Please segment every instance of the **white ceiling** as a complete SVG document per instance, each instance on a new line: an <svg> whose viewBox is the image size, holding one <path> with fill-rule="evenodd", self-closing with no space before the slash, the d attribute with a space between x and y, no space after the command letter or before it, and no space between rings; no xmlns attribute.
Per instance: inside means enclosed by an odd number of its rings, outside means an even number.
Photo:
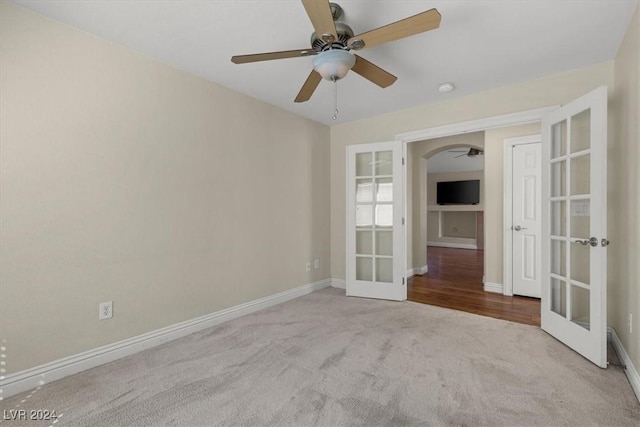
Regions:
<svg viewBox="0 0 640 427"><path fill-rule="evenodd" d="M308 48L312 27L301 3L295 0L267 1L171 1L141 0L137 1L79 0L15 0L16 3L158 59L163 62L308 118L329 125L351 121L422 104L435 102L613 59L639 0L570 0L383 1L337 0L344 10L343 19L357 34L435 7L443 14L440 29L360 51L360 55L397 76L399 81L385 89L381 89L351 71L339 84L339 119L333 122L333 91L331 82L322 82L309 102L296 105L293 100L311 70L311 58L297 58L238 65L229 62L231 55ZM440 94L435 87L442 81L453 81L458 89L448 94Z"/></svg>
<svg viewBox="0 0 640 427"><path fill-rule="evenodd" d="M428 173L442 173L455 172L476 171L484 169L484 155L479 155L471 157L464 155L468 151L470 147L456 147L438 153L427 159L427 169Z"/></svg>

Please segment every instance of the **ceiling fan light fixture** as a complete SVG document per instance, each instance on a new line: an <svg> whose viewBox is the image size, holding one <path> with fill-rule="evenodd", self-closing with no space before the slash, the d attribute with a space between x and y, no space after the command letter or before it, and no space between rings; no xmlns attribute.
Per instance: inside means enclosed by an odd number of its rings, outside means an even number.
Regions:
<svg viewBox="0 0 640 427"><path fill-rule="evenodd" d="M354 65L356 60L355 56L347 51L340 49L332 49L321 52L313 58L312 63L314 70L320 74L323 79L331 81L342 79Z"/></svg>

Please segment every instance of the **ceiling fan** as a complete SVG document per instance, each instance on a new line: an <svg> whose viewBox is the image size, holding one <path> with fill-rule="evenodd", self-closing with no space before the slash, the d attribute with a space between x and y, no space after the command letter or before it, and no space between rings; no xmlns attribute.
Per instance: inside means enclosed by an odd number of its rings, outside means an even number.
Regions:
<svg viewBox="0 0 640 427"><path fill-rule="evenodd" d="M323 78L335 82L344 77L350 69L382 88L388 87L396 81L397 77L350 51L375 46L438 28L440 24L441 16L435 8L378 28L354 36L353 30L347 25L338 21L342 15L342 9L338 4L323 0L301 0L315 30L311 37L311 47L305 49L234 56L230 60L236 64L298 57L315 56L312 61L313 69L296 97L294 102L305 102L310 98Z"/></svg>
<svg viewBox="0 0 640 427"><path fill-rule="evenodd" d="M464 153L454 157L455 158L457 158L465 156L469 157L473 157L484 154L483 150L471 147L467 150L448 150L448 152L453 153Z"/></svg>

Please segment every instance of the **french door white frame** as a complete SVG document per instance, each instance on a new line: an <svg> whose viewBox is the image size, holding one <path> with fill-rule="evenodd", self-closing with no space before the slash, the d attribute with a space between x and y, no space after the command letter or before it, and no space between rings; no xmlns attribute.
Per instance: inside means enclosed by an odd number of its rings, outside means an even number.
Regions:
<svg viewBox="0 0 640 427"><path fill-rule="evenodd" d="M513 222L512 213L513 175L513 163L512 152L514 147L519 145L542 142L542 134L505 139L503 149L503 295L508 296L513 296L513 254L511 225Z"/></svg>
<svg viewBox="0 0 640 427"><path fill-rule="evenodd" d="M579 286L580 281L572 277L573 273L571 262L572 244L580 243L580 239L596 238L596 244L588 247L589 269L588 289L589 293L589 326L587 330L581 322L572 321L571 301L572 297L568 298L567 316L560 315L552 309L554 295L548 277L557 278L562 275L552 273L550 256L543 257L543 274L545 278L542 283L541 328L597 365L603 368L607 368L606 325L607 244L607 174L607 87L602 86L572 101L550 115L542 122L543 142L542 151L543 163L542 176L547 182L543 185L542 196L544 205L543 224L543 253L551 253L552 239L566 242L566 275L567 293L571 292L571 286ZM572 194L572 159L589 155L589 189L587 194L590 208L589 215L589 230L587 235L574 236L571 225L573 216L570 212L570 207L573 200L584 200L584 194ZM589 126L590 143L589 148L571 152L572 135L571 128L574 117L586 110L590 111ZM549 204L552 199L566 201L566 231L552 237L552 216ZM557 197L552 193L551 164L567 161L566 192ZM560 131L553 126L564 121L567 123L567 153L552 157L551 142L559 137Z"/></svg>
<svg viewBox="0 0 640 427"><path fill-rule="evenodd" d="M405 190L406 178L405 168L406 146L398 141L385 142L351 145L347 147L347 168L346 172L347 180L346 203L347 208L346 269L346 296L354 296L402 301L407 299L406 254L407 227L405 222L406 212ZM358 231L356 224L357 203L356 180L360 177L357 172L356 161L358 154L376 155L380 152L392 153L392 170L391 175L384 175L379 175L374 166L376 157L371 157L371 174L360 178L374 182L381 176L384 180L391 178L393 183L392 212L392 225L387 231L383 229L376 231L378 220L374 220L375 228L371 230L373 234L372 241L376 242L378 231L392 232L392 255L387 254L381 255L375 250L377 243L373 244L371 251L373 275L371 279L358 279L357 266L357 261L359 257L369 258L369 255L358 255L356 239ZM376 263L379 258L392 259L392 276L391 281L378 279ZM381 203L389 206L388 201L379 202L374 195L370 203ZM369 202L362 203L368 206Z"/></svg>

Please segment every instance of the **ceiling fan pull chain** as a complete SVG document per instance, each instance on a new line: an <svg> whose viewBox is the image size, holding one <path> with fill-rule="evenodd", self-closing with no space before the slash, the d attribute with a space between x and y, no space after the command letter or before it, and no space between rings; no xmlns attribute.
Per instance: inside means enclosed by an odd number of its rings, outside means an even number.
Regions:
<svg viewBox="0 0 640 427"><path fill-rule="evenodd" d="M338 106L337 108L338 102L338 98L337 83L337 79L335 76L331 78L334 84L334 114L332 118L334 120L336 120L339 113Z"/></svg>

